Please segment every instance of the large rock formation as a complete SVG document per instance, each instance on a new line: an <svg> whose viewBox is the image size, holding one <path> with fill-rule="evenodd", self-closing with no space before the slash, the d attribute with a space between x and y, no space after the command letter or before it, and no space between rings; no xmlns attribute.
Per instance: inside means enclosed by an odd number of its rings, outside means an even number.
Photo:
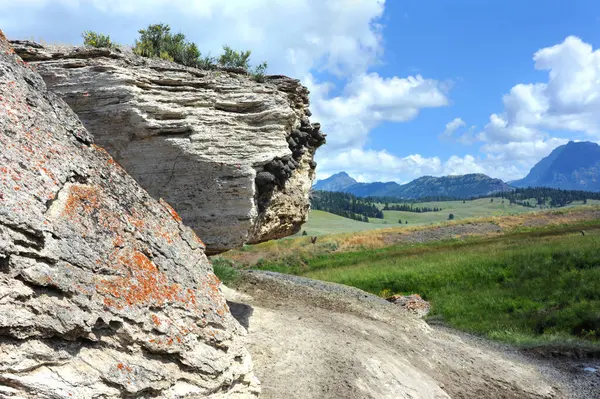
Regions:
<svg viewBox="0 0 600 399"><path fill-rule="evenodd" d="M325 141L318 124L311 124L307 89L296 80L280 76L268 77L266 83L256 83L244 71L228 70L203 71L164 61L143 58L126 51L75 47L66 48L46 47L26 41L14 41L13 45L18 54L31 63L43 77L49 87L67 102L100 144L155 198L165 198L181 215L185 223L195 229L206 243L208 252L218 252L242 245L287 236L298 231L306 219L309 207L309 193L315 174L314 151Z"/></svg>
<svg viewBox="0 0 600 399"><path fill-rule="evenodd" d="M43 79L13 53L0 31L0 398L183 397L248 397L256 392L249 355L240 343L243 330L232 317L204 252L204 245L165 201L155 201L101 148L92 144L92 138L66 103L47 91Z"/></svg>

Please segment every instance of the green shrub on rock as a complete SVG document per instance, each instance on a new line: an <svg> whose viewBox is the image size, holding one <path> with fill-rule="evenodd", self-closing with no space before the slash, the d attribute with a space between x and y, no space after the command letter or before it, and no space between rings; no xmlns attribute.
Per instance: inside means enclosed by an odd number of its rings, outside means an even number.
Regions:
<svg viewBox="0 0 600 399"><path fill-rule="evenodd" d="M110 36L95 32L91 31L84 31L82 35L84 41L84 45L86 46L98 48L117 48L118 46L110 40Z"/></svg>
<svg viewBox="0 0 600 399"><path fill-rule="evenodd" d="M251 73L252 77L258 82L264 82L265 80L265 74L268 66L266 61L255 67L255 68Z"/></svg>
<svg viewBox="0 0 600 399"><path fill-rule="evenodd" d="M227 45L223 47L224 52L217 58L209 56L203 56L195 43L187 41L183 33L172 34L169 24L160 24L151 24L146 28L138 31L140 35L133 48L133 52L138 55L149 58L157 58L200 69L212 69L217 65L227 68L241 68L245 70L258 82L264 82L268 63L263 62L251 70L249 59L252 51L236 51ZM85 31L82 35L86 46L101 48L117 48L116 44L112 43L109 36L91 31Z"/></svg>
<svg viewBox="0 0 600 399"><path fill-rule="evenodd" d="M218 61L220 66L225 67L249 69L249 58L251 54L251 51L236 51L229 47L228 45L223 46L224 53L220 56Z"/></svg>
<svg viewBox="0 0 600 399"><path fill-rule="evenodd" d="M140 37L135 42L134 52L141 56L152 58L158 58L179 63L183 65L196 67L199 63L201 54L195 43L187 42L184 34L180 33L172 35L170 26L166 24L153 24L144 29L139 30Z"/></svg>
<svg viewBox="0 0 600 399"><path fill-rule="evenodd" d="M267 63L265 62L261 63L253 69L251 69L249 60L251 54L251 50L243 51L237 51L226 45L223 47L224 53L219 57L218 62L220 66L231 68L242 68L249 72L249 73L257 82L264 82L265 78L265 73L267 69Z"/></svg>

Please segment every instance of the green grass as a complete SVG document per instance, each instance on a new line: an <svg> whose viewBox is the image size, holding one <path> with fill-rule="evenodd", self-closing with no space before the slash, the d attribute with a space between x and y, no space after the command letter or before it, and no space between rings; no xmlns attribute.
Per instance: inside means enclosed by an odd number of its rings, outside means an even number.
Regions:
<svg viewBox="0 0 600 399"><path fill-rule="evenodd" d="M381 223L376 224L361 222L346 218L323 211L315 210L311 210L309 216L308 221L302 226L302 231L306 231L309 236L318 236L330 234L359 232L381 228L397 226L397 223L388 225ZM301 232L295 235L296 236L301 235Z"/></svg>
<svg viewBox="0 0 600 399"><path fill-rule="evenodd" d="M308 235L315 236L342 233L351 233L393 227L405 227L435 224L447 221L450 213L454 215L454 220L460 220L485 217L509 215L516 215L542 210L538 208L530 208L515 204L510 204L506 199L503 204L501 198L494 198L493 203L487 198L472 200L460 201L426 202L413 204L417 207L435 207L442 208L442 211L421 213L396 211L384 211L384 219L369 218L369 223L360 222L338 216L327 212L314 210L310 212L308 220L304 225L302 231L306 231ZM589 200L587 205L599 205L600 201ZM560 209L570 208L583 205L579 202ZM398 220L402 220L402 225L398 224ZM301 232L294 236L300 236ZM380 204L382 209L384 204Z"/></svg>
<svg viewBox="0 0 600 399"><path fill-rule="evenodd" d="M384 211L384 219L369 218L369 223L360 222L338 216L327 212L314 210L310 212L308 220L303 226L302 231L306 231L308 235L315 236L342 233L349 233L401 226L408 227L442 223L447 220L450 213L454 214L454 220L460 220L494 216L517 215L542 210L538 208L530 208L515 204L510 204L506 199L503 205L501 198L494 198L493 203L487 198L472 200L460 201L426 202L413 204L417 207L435 207L442 208L442 211L421 213L396 211ZM583 202L578 202L557 210L581 206ZM587 205L599 205L600 201L589 200ZM402 220L403 224L398 224L398 220ZM294 236L300 236L301 232ZM384 204L380 204L382 209ZM404 224L406 220L409 224Z"/></svg>
<svg viewBox="0 0 600 399"><path fill-rule="evenodd" d="M512 233L502 236L469 239L461 241L451 240L429 244L393 246L379 249L305 257L293 257L275 262L266 261L257 263L258 268L279 271L354 286L375 294L390 293L419 294L432 303L431 320L440 320L453 327L507 342L525 345L580 343L600 349L600 230L600 220L577 225L557 226ZM578 231L583 227L587 230L585 237Z"/></svg>
<svg viewBox="0 0 600 399"><path fill-rule="evenodd" d="M540 210L535 208L529 208L516 204L511 204L506 200L503 204L501 198L494 198L493 203L487 198L473 200L459 201L429 202L416 204L414 206L436 207L444 209L439 212L431 212L421 213L394 211L384 211L384 221L396 224L400 218L403 222L408 221L408 225L419 225L440 223L447 220L450 213L454 215L456 220L471 218L508 215L513 215ZM381 219L370 219L370 223L382 223Z"/></svg>
<svg viewBox="0 0 600 399"><path fill-rule="evenodd" d="M232 266L231 262L223 258L219 257L212 257L211 261L215 275L226 285L230 285L233 286L240 278L240 272Z"/></svg>

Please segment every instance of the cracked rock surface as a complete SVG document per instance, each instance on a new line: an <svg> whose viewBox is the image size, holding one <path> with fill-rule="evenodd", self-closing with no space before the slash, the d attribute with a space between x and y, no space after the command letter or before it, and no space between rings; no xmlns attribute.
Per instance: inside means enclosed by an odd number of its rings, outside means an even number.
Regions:
<svg viewBox="0 0 600 399"><path fill-rule="evenodd" d="M92 138L66 103L48 91L42 78L18 57L0 32L0 398L70 398L164 397L175 398L200 397L253 397L258 390L249 355L242 343L243 328L232 317L204 251L204 244L164 200L156 201L145 191L101 148L92 143Z"/></svg>
<svg viewBox="0 0 600 399"><path fill-rule="evenodd" d="M309 194L315 174L314 152L326 141L318 124L310 122L308 91L299 81L282 76L269 76L265 83L257 83L244 72L237 70L200 70L165 61L138 57L130 52L80 47L49 47L26 41L13 41L15 51L34 66L44 79L49 88L63 98L77 114L98 144L102 145L153 197L166 199L206 243L208 253L217 253L249 243L284 237L296 233L306 219L309 208Z"/></svg>

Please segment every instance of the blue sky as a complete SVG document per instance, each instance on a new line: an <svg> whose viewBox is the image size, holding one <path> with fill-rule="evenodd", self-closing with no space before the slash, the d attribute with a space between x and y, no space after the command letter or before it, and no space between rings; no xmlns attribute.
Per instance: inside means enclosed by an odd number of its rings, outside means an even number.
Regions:
<svg viewBox="0 0 600 399"><path fill-rule="evenodd" d="M319 179L343 170L362 181L389 180L405 182L422 175L438 175L480 172L508 180L523 177L537 161L568 140L600 141L600 50L600 2L589 0L452 0L215 0L54 0L0 1L0 26L10 38L36 38L52 43L81 43L80 34L85 28L106 33L120 43L133 43L138 29L155 22L169 23L175 31L182 31L206 53L217 54L222 44L252 50L255 61L268 60L270 73L282 73L301 79L311 90L313 121L321 121L329 143L317 153Z"/></svg>

